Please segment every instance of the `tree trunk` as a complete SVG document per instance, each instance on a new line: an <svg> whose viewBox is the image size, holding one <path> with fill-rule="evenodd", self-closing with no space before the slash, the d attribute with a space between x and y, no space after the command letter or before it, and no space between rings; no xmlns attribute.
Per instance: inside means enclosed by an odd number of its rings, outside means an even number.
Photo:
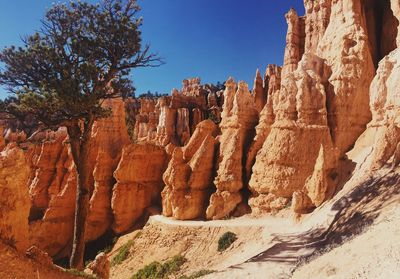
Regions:
<svg viewBox="0 0 400 279"><path fill-rule="evenodd" d="M84 135L89 131L84 132L81 137L76 138L76 133L74 133L73 129L68 129L68 133L70 137L70 145L77 173L77 188L75 204L74 226L72 250L70 260L70 267L75 268L79 270L83 270L84 266L85 236L86 221L89 209L90 189L90 173L88 161L89 155L90 137ZM80 128L75 128L75 132Z"/></svg>

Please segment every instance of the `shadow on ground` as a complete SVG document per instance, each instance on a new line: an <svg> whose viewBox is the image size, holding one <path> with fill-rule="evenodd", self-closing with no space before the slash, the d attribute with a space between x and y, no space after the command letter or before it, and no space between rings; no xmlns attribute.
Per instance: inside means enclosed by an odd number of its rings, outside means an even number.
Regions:
<svg viewBox="0 0 400 279"><path fill-rule="evenodd" d="M370 226L380 214L382 209L400 201L400 174L393 171L384 176L371 178L355 187L353 190L337 201L332 205L331 209L334 214L333 220L328 228L323 228L313 229L301 234L285 235L275 235L273 241L277 243L267 250L260 254L248 260L247 262L277 262L298 265L318 256L349 240L364 231L366 227Z"/></svg>

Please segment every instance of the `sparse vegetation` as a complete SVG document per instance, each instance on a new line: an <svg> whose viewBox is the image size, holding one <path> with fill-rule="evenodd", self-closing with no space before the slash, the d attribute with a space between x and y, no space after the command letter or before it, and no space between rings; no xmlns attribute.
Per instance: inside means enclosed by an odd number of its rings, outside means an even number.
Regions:
<svg viewBox="0 0 400 279"><path fill-rule="evenodd" d="M116 255L112 258L111 262L111 266L119 265L120 264L128 257L130 248L133 244L133 240L129 240L129 241L120 247Z"/></svg>
<svg viewBox="0 0 400 279"><path fill-rule="evenodd" d="M67 269L64 271L70 274L75 276L79 276L84 278L93 279L97 279L97 277L93 275L86 273L82 271L80 271L76 269Z"/></svg>
<svg viewBox="0 0 400 279"><path fill-rule="evenodd" d="M198 271L189 276L184 275L184 276L179 277L179 279L191 279L200 278L200 277L216 272L212 270L201 270L199 271Z"/></svg>
<svg viewBox="0 0 400 279"><path fill-rule="evenodd" d="M220 252L226 250L229 246L230 248L231 244L237 240L237 237L235 233L231 232L227 232L223 234L218 241L218 251Z"/></svg>
<svg viewBox="0 0 400 279"><path fill-rule="evenodd" d="M162 279L166 278L180 270L180 268L187 260L182 255L178 255L173 257L173 258L162 264L158 262L153 262L141 269L135 274L130 279Z"/></svg>

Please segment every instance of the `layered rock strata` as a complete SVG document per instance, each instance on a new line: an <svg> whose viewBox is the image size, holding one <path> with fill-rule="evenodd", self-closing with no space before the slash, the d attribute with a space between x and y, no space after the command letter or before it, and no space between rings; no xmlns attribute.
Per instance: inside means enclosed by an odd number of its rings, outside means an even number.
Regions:
<svg viewBox="0 0 400 279"><path fill-rule="evenodd" d="M293 73L288 75L282 81L281 88L273 97L273 108L275 119L263 145L256 158L249 186L253 194L249 201L254 213L272 212L282 209L290 199L294 192L301 190L304 186L308 177L312 174L321 146L334 154L333 146L327 120L326 97L327 82L330 75L330 71L324 60L310 53L304 55L297 68ZM267 133L270 128L266 126Z"/></svg>
<svg viewBox="0 0 400 279"><path fill-rule="evenodd" d="M114 173L114 177L117 183L113 186L112 193L111 206L114 218L112 229L117 233L123 233L130 229L143 214L144 210L151 205L159 203L160 196L163 186L162 175L166 169L167 155L164 148L150 144L132 144L126 146L122 152L122 157Z"/></svg>
<svg viewBox="0 0 400 279"><path fill-rule="evenodd" d="M249 91L246 83L241 82L237 85L231 77L226 82L226 88L224 92L224 101L221 125L220 123L221 133L219 140L220 144L217 162L217 174L214 183L218 191L211 196L210 203L206 214L208 219L217 219L222 218L230 214L242 200L242 196L240 192L243 187L245 159L249 143L254 135L254 130L255 126L258 121L258 113L255 106L253 97Z"/></svg>
<svg viewBox="0 0 400 279"><path fill-rule="evenodd" d="M72 238L74 209L76 188L76 172L70 152L67 135L65 129L61 129L56 132L44 132L33 135L28 143L28 150L26 154L31 165L31 174L28 183L32 206L30 212L30 237L33 244L53 256L62 256L69 252ZM110 227L113 221L113 214L111 208L111 196L114 183L113 173L119 163L121 156L122 147L130 142L125 123L124 104L120 99L106 102L105 106L112 107L113 113L111 117L97 121L93 128L91 139L92 144L90 153L92 157L88 161L91 170L91 183L92 191L87 224L86 237L88 241L96 239L106 232Z"/></svg>
<svg viewBox="0 0 400 279"><path fill-rule="evenodd" d="M164 174L163 179L166 185L162 193L163 214L166 216L171 216L177 219L184 220L194 219L204 217L210 194L214 169L214 152L216 144L215 138L218 128L210 119L199 123L193 135L187 145L182 148L170 146L169 149L172 157Z"/></svg>

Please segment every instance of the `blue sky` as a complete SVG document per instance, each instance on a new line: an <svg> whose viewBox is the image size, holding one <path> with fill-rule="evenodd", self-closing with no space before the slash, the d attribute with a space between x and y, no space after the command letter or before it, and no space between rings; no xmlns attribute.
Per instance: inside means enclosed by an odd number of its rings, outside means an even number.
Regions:
<svg viewBox="0 0 400 279"><path fill-rule="evenodd" d="M137 95L148 90L169 93L172 88L181 88L181 81L186 78L199 76L204 83L210 82L225 81L229 76L233 76L236 80L244 80L252 85L255 72L258 67L263 72L268 64L282 64L287 25L284 16L291 6L304 15L303 0L248 0L244 1L230 0L138 0L142 8L141 14L144 19L144 24L142 29L144 42L150 43L154 52L158 53L165 59L166 64L158 68L135 69L132 75ZM20 45L20 36L30 34L40 27L40 20L43 16L46 8L50 7L54 0L0 0L0 48L10 45ZM5 90L0 87L0 99L6 96Z"/></svg>

